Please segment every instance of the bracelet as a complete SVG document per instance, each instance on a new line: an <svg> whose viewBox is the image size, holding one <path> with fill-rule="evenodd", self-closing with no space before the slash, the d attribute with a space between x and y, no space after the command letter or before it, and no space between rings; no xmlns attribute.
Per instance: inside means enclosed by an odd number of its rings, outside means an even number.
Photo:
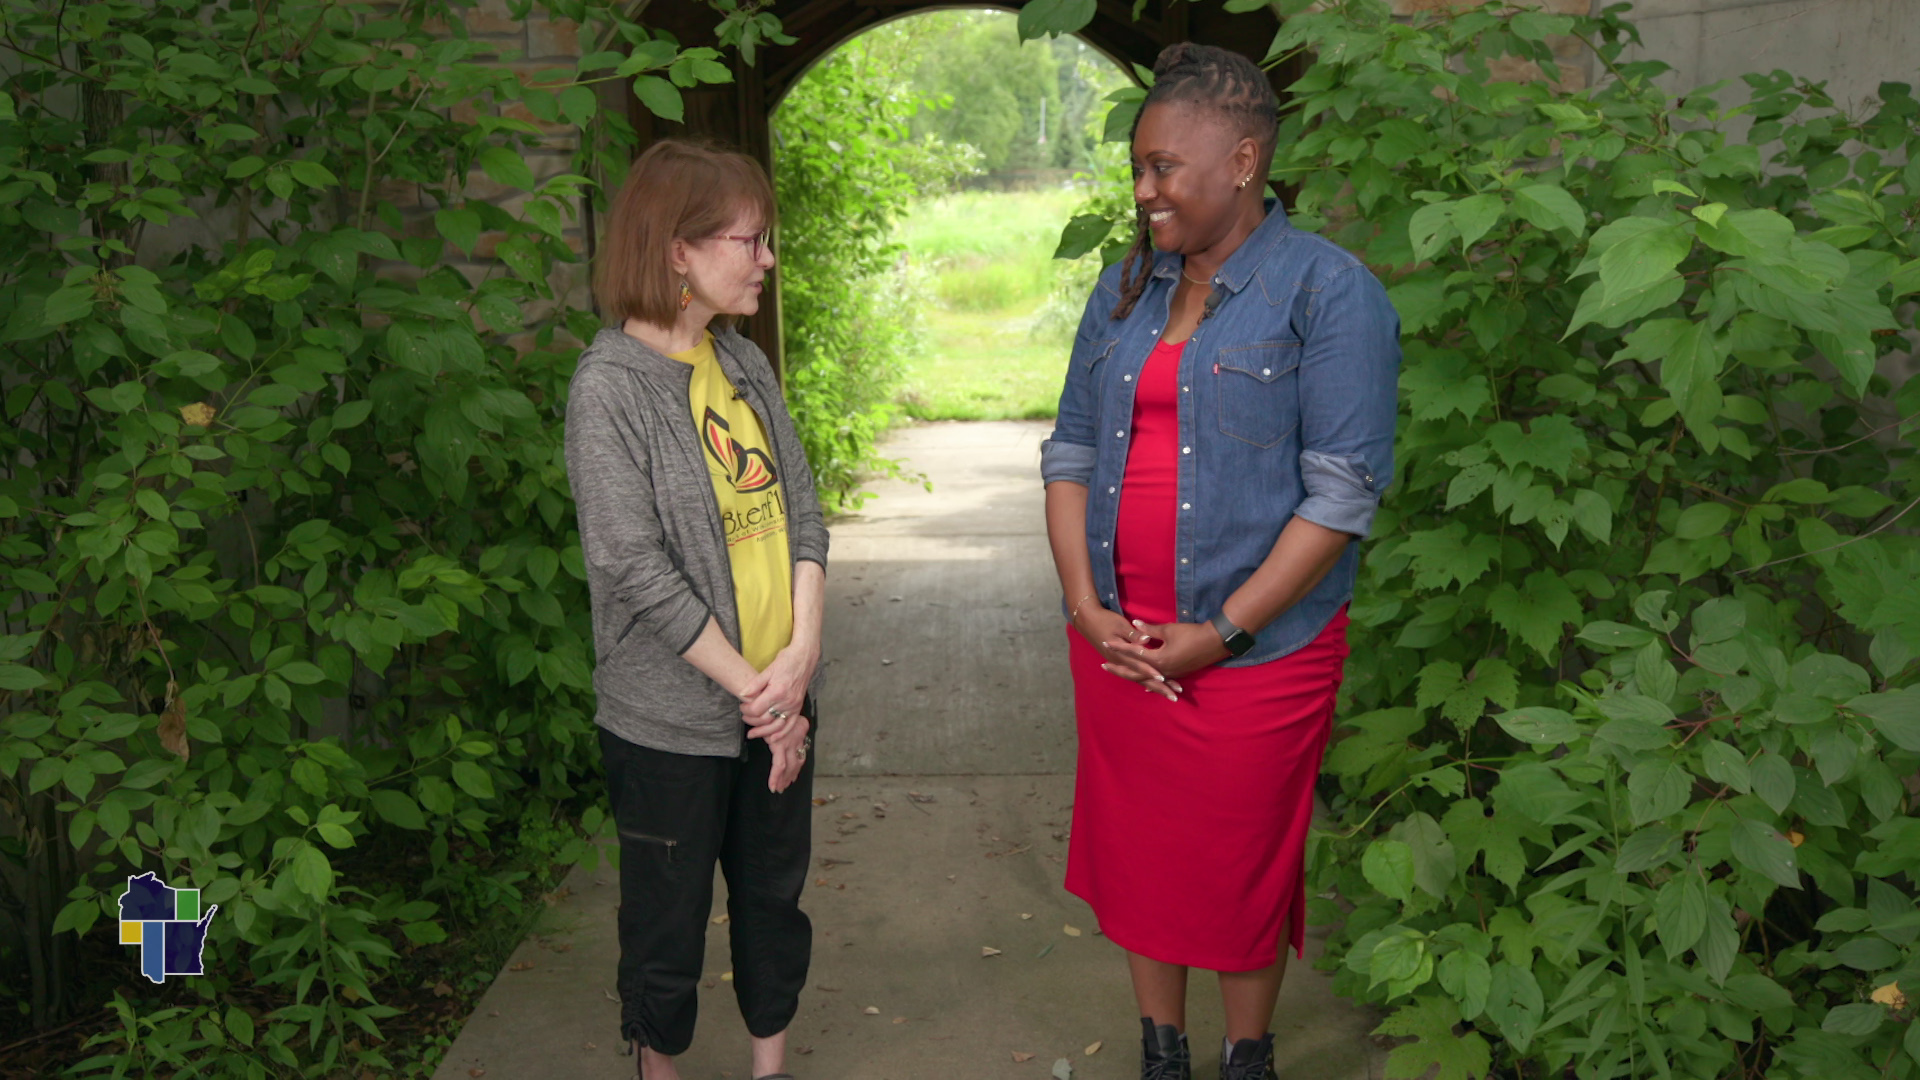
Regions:
<svg viewBox="0 0 1920 1080"><path fill-rule="evenodd" d="M1087 594L1076 603L1070 612L1069 620L1071 624L1076 621L1078 612L1087 600L1095 598L1095 594Z"/></svg>

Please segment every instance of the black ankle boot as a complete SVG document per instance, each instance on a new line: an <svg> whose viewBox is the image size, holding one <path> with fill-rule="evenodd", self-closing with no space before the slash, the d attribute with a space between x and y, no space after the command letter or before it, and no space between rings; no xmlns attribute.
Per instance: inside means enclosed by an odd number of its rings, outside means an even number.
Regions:
<svg viewBox="0 0 1920 1080"><path fill-rule="evenodd" d="M1141 1021L1143 1032L1141 1080L1191 1080L1191 1057L1186 1036L1171 1025L1155 1025L1151 1018L1143 1017Z"/></svg>
<svg viewBox="0 0 1920 1080"><path fill-rule="evenodd" d="M1273 1036L1268 1034L1257 1040L1249 1039L1239 1040L1230 1047L1223 1056L1220 1075L1222 1080L1273 1080Z"/></svg>

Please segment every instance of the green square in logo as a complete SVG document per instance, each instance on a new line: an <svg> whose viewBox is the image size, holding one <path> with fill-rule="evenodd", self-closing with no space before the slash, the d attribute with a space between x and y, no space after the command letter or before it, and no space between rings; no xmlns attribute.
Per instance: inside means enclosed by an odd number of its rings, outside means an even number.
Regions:
<svg viewBox="0 0 1920 1080"><path fill-rule="evenodd" d="M175 889L176 903L175 920L198 922L200 915L200 891L196 889Z"/></svg>

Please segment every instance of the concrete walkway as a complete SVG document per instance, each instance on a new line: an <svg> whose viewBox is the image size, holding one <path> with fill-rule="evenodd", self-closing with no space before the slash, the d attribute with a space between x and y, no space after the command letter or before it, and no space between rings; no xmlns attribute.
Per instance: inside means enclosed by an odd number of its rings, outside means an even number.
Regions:
<svg viewBox="0 0 1920 1080"><path fill-rule="evenodd" d="M1090 909L1062 889L1072 795L1074 739L1064 634L1044 531L1037 451L1049 423L928 424L896 433L887 451L934 480L934 492L900 481L880 483L863 513L834 523L815 817L815 877L803 901L816 926L812 977L793 1028L790 1067L800 1080L1046 1080L1063 1057L1078 1080L1123 1080L1137 1076L1138 1023L1122 952L1102 937ZM615 985L617 873L603 866L575 870L538 931L517 950L453 1045L435 1080L602 1080L634 1077L634 1060L620 1053ZM1375 1080L1384 1056L1368 1039L1372 1016L1329 993L1327 977L1296 963L1283 992L1274 1026L1283 1080ZM711 925L696 1042L679 1063L686 1080L749 1080L746 1038L731 992L726 926ZM1216 986L1196 972L1189 1015L1198 1077L1216 1076L1221 1024Z"/></svg>

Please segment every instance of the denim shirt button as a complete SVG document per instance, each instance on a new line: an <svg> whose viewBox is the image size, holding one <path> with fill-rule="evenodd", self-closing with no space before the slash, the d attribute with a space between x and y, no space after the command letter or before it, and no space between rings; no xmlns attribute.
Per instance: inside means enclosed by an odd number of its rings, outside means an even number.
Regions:
<svg viewBox="0 0 1920 1080"><path fill-rule="evenodd" d="M1111 485L1108 490L1110 494L1114 494L1117 490L1117 488Z"/></svg>
<svg viewBox="0 0 1920 1080"><path fill-rule="evenodd" d="M1123 382L1131 382L1132 378L1131 374L1126 374L1128 375L1123 375Z"/></svg>
<svg viewBox="0 0 1920 1080"><path fill-rule="evenodd" d="M1189 565L1189 560L1183 557L1180 561L1182 565Z"/></svg>
<svg viewBox="0 0 1920 1080"><path fill-rule="evenodd" d="M1110 541L1102 541L1102 547L1106 548L1110 547Z"/></svg>
<svg viewBox="0 0 1920 1080"><path fill-rule="evenodd" d="M1122 431L1116 431L1116 438L1124 438L1125 433L1123 429Z"/></svg>
<svg viewBox="0 0 1920 1080"><path fill-rule="evenodd" d="M1182 454L1190 454L1192 449L1189 445L1188 447L1182 447Z"/></svg>
<svg viewBox="0 0 1920 1080"><path fill-rule="evenodd" d="M1270 368L1262 368L1262 376L1270 376L1271 372Z"/></svg>
<svg viewBox="0 0 1920 1080"><path fill-rule="evenodd" d="M1182 506L1182 510L1187 510L1191 509L1191 504L1183 501Z"/></svg>
<svg viewBox="0 0 1920 1080"><path fill-rule="evenodd" d="M1190 392L1190 386L1182 386L1182 393Z"/></svg>
<svg viewBox="0 0 1920 1080"><path fill-rule="evenodd" d="M1371 475L1366 475L1364 478L1366 482L1370 484L1374 482L1374 477Z"/></svg>

